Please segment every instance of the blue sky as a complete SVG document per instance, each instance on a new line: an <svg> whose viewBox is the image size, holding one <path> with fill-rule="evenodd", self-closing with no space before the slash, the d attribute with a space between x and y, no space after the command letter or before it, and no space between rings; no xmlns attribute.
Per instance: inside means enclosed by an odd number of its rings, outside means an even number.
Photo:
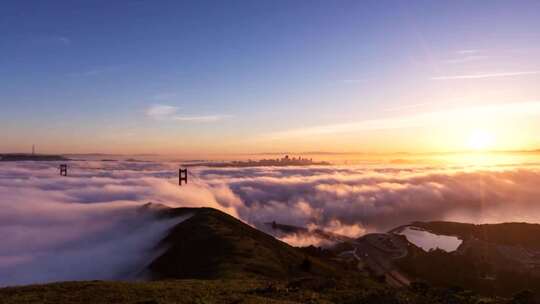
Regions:
<svg viewBox="0 0 540 304"><path fill-rule="evenodd" d="M45 152L163 153L167 154L284 151L399 151L463 149L468 141L456 139L479 128L500 139L497 148L530 148L540 142L533 134L536 129L531 103L539 99L540 89L536 88L540 72L540 2L536 1L38 1L3 1L0 20L0 151L24 151L34 142ZM455 113L466 109L503 104L526 108L500 120L519 119L530 135L515 141L507 140L512 136L494 128L492 122L474 126L468 121L466 130L452 130L427 123L413 126L394 123L440 112ZM432 137L451 137L451 144L442 144ZM448 115L448 121L456 121L456 117ZM386 144L391 136L393 145Z"/></svg>

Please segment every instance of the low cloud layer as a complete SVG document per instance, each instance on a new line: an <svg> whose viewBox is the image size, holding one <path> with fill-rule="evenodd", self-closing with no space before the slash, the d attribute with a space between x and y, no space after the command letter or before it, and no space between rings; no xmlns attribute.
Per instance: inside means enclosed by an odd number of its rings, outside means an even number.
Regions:
<svg viewBox="0 0 540 304"><path fill-rule="evenodd" d="M353 237L374 231L382 231L417 220L450 220L472 222L498 222L517 221L538 222L540 218L540 205L537 200L540 195L540 168L531 166L478 168L408 166L352 167L338 166L279 168L190 168L189 184L178 187L176 178L178 164L163 162L112 162L80 161L69 163L69 177L59 177L57 163L36 163L32 162L0 163L0 274L0 285L5 285L80 279L128 279L134 277L155 254L154 246L178 220L161 221L137 210L147 202L161 203L172 207L185 206L210 206L226 212L258 228L268 228L264 223L274 221L281 223L321 229ZM296 245L305 245L319 241L288 235L284 240Z"/></svg>
<svg viewBox="0 0 540 304"><path fill-rule="evenodd" d="M537 200L540 195L540 189L536 186L540 181L540 171L535 167L450 168L405 166L372 168L350 167L333 167L278 169L261 168L216 170L202 170L200 176L213 187L224 187L232 192L235 200L239 217L251 223L257 223L275 220L281 222L306 226L312 224L322 228L348 235L355 235L362 231L381 231L418 220L448 220L474 222L493 222L520 221L537 222L540 217L540 205Z"/></svg>

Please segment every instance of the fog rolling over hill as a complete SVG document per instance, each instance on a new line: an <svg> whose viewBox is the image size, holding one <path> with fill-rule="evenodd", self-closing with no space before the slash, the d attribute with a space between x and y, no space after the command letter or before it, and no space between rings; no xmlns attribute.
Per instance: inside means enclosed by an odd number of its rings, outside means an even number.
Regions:
<svg viewBox="0 0 540 304"><path fill-rule="evenodd" d="M53 218L43 212L39 218L30 215L17 219L17 223L26 222L26 230L17 232L15 227L8 227L11 220L4 218L2 235L10 234L12 236L3 238L0 261L0 286L76 280L130 280L144 278L146 265L160 252L154 248L172 226L188 217L161 219L153 212L141 207L111 206L104 208L96 208L96 206L87 206L84 211L74 210L64 210Z"/></svg>
<svg viewBox="0 0 540 304"><path fill-rule="evenodd" d="M161 246L166 248L165 252L153 261L149 266L154 278L188 278L223 279L255 277L283 279L301 276L306 272L317 275L336 275L335 265L329 265L315 258L309 259L301 251L266 234L228 215L213 209L203 208L196 210L177 208L168 213L182 215L187 213L194 212L193 216L172 228L168 234L161 242Z"/></svg>
<svg viewBox="0 0 540 304"><path fill-rule="evenodd" d="M515 297L537 294L536 249L536 225L514 224L478 226L482 221L499 222L503 219L531 222L540 215L535 199L538 194L539 171L537 165L471 166L380 165L364 166L335 165L280 167L190 167L188 184L178 185L178 163L173 161L95 160L78 159L67 161L69 176L59 176L58 161L9 161L0 163L0 232L4 244L0 248L0 283L6 287L0 294L8 303L87 302L98 294L100 303L131 303L133 298L166 303L192 303L193 299L215 303L229 303L243 299L247 302L380 303L380 299L402 303L472 303L483 298L495 303L507 303ZM418 229L459 239L461 243L455 252L425 251L393 229L411 224ZM12 287L34 283L53 283L41 286ZM475 223L430 222L440 219ZM79 281L68 283L54 283L59 281Z"/></svg>
<svg viewBox="0 0 540 304"><path fill-rule="evenodd" d="M325 234L335 245L324 248L311 247L297 248L282 242L220 211L209 208L171 208L149 203L137 208L137 214L143 218L150 215L157 221L174 222L163 234L161 240L147 240L154 253L152 257L133 266L139 279L144 278L152 282L127 283L90 281L4 288L0 289L1 303L83 303L89 301L103 303L130 303L135 296L138 301L154 301L151 303L190 303L201 300L213 303L245 302L250 303L375 303L443 303L477 303L482 299L491 303L523 303L515 301L524 298L534 302L534 294L522 292L518 285L503 281L496 276L513 274L492 268L493 279L475 276L488 275L472 265L490 264L469 251L479 250L475 233L484 227L448 222L418 222L411 224L418 229L427 229L433 233L455 233L465 241L456 252L424 251L394 232L368 234L357 239L337 238L335 234ZM489 226L489 245L508 250L508 236L493 237L506 229L507 224ZM536 291L537 273L528 268L527 279L530 284L520 286ZM540 225L512 224L514 233L540 229ZM285 233L311 233L306 229L275 223L274 228L287 228ZM518 269L511 278L518 279L525 274ZM97 268L108 265L98 260L93 266ZM495 289L483 289L483 286L500 286ZM524 244L518 239L511 246ZM510 259L493 261L507 263ZM478 285L480 281L490 285ZM313 232L321 236L324 232Z"/></svg>
<svg viewBox="0 0 540 304"><path fill-rule="evenodd" d="M246 298L256 302L279 301L326 303L377 303L382 298L399 303L421 303L451 300L466 303L484 298L494 303L506 303L526 288L537 293L536 250L538 225L518 224L475 225L452 222L417 222L426 218L472 218L481 209L488 219L501 217L523 219L522 210L529 209L529 219L535 215L534 201L538 171L535 166L471 169L467 167L377 166L371 167L351 166L275 167L231 168L191 167L189 184L178 186L176 162L92 161L68 161L69 177L59 176L58 162L3 162L0 183L3 245L0 249L1 284L6 286L63 281L100 280L144 280L138 283L84 282L1 289L0 294L11 303L21 302L24 297L30 295L29 303L83 301L91 294L99 294L101 302L129 303L134 296L154 301L171 303L206 298L211 303L227 303ZM456 251L424 250L392 229L407 224L432 233L457 237L461 242ZM520 184L525 191L518 193L508 186L510 181ZM483 196L474 197L479 184L484 188ZM503 202L513 201L513 209ZM73 298L64 297L68 290Z"/></svg>

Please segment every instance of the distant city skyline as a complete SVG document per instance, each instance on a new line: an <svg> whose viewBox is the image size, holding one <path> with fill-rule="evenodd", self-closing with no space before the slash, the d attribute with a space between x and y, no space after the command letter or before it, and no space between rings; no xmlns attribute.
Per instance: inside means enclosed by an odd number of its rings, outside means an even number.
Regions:
<svg viewBox="0 0 540 304"><path fill-rule="evenodd" d="M540 27L539 1L278 1L264 2L242 1L143 1L87 2L57 1L6 1L0 13L0 55L0 152L29 152L35 143L37 153L91 153L185 155L224 155L318 151L325 153L437 153L457 151L532 150L540 148Z"/></svg>

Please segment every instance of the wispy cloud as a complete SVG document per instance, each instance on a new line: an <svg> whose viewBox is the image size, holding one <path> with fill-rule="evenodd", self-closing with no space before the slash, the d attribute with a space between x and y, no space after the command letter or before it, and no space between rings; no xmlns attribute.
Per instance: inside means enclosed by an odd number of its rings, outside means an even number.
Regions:
<svg viewBox="0 0 540 304"><path fill-rule="evenodd" d="M475 55L471 55L469 56L461 56L456 58L452 58L444 60L443 62L449 64L455 64L464 63L482 60L489 58L488 56Z"/></svg>
<svg viewBox="0 0 540 304"><path fill-rule="evenodd" d="M70 72L69 76L78 77L86 77L95 76L103 74L112 72L117 71L120 67L116 65L112 66L107 66L91 68L83 71L71 73Z"/></svg>
<svg viewBox="0 0 540 304"><path fill-rule="evenodd" d="M184 122L216 122L231 117L230 115L221 114L203 115L179 115L179 107L167 105L157 104L149 107L146 111L147 117L158 120L164 120Z"/></svg>
<svg viewBox="0 0 540 304"><path fill-rule="evenodd" d="M71 40L67 37L62 36L58 36L53 38L55 39L55 40L65 45L69 45L71 44Z"/></svg>
<svg viewBox="0 0 540 304"><path fill-rule="evenodd" d="M466 118L475 119L479 117L494 117L504 115L517 115L537 113L540 114L540 101L533 101L531 102L519 102L459 108L415 114L398 116L354 122L315 126L278 132L269 133L264 136L272 139L299 138L311 136L346 133L379 130L404 129L408 128L432 126L448 121L454 121L458 118L462 120Z"/></svg>
<svg viewBox="0 0 540 304"><path fill-rule="evenodd" d="M178 109L178 107L171 106L165 105L152 105L147 109L146 114L147 116L152 118L157 119L169 118L177 113Z"/></svg>
<svg viewBox="0 0 540 304"><path fill-rule="evenodd" d="M153 99L157 101L165 101L173 99L178 97L178 94L174 92L160 92L162 93L158 93L153 96Z"/></svg>
<svg viewBox="0 0 540 304"><path fill-rule="evenodd" d="M172 118L176 121L193 122L213 122L222 120L226 118L230 117L230 115L201 115L199 116L176 116Z"/></svg>
<svg viewBox="0 0 540 304"><path fill-rule="evenodd" d="M393 107L384 109L383 111L388 112L399 111L417 108L434 104L434 102L425 102L423 103L410 104L406 105Z"/></svg>
<svg viewBox="0 0 540 304"><path fill-rule="evenodd" d="M41 45L58 45L67 46L71 45L72 42L70 38L65 36L59 35L46 35L42 36L34 36L29 38L29 42Z"/></svg>
<svg viewBox="0 0 540 304"><path fill-rule="evenodd" d="M430 78L433 80L452 80L475 79L486 79L491 78L510 77L530 75L535 75L540 74L540 70L535 70L533 71L529 71L507 72L494 73L474 74L455 75L445 76L438 76Z"/></svg>
<svg viewBox="0 0 540 304"><path fill-rule="evenodd" d="M431 116L424 114L422 115L416 115L401 117L386 118L367 120L356 122L344 123L328 125L316 126L270 133L263 136L272 139L299 138L321 135L336 134L356 132L364 131L397 129L409 128L422 126L426 124L426 120L430 120Z"/></svg>
<svg viewBox="0 0 540 304"><path fill-rule="evenodd" d="M447 59L442 60L443 63L448 64L458 64L472 62L482 60L489 58L485 53L485 51L478 49L463 49L461 50L453 51Z"/></svg>
<svg viewBox="0 0 540 304"><path fill-rule="evenodd" d="M363 83L366 82L366 79L345 79L341 81L344 83L349 84Z"/></svg>
<svg viewBox="0 0 540 304"><path fill-rule="evenodd" d="M464 49L456 51L456 53L462 55L466 55L477 54L481 52L481 50L477 49Z"/></svg>

